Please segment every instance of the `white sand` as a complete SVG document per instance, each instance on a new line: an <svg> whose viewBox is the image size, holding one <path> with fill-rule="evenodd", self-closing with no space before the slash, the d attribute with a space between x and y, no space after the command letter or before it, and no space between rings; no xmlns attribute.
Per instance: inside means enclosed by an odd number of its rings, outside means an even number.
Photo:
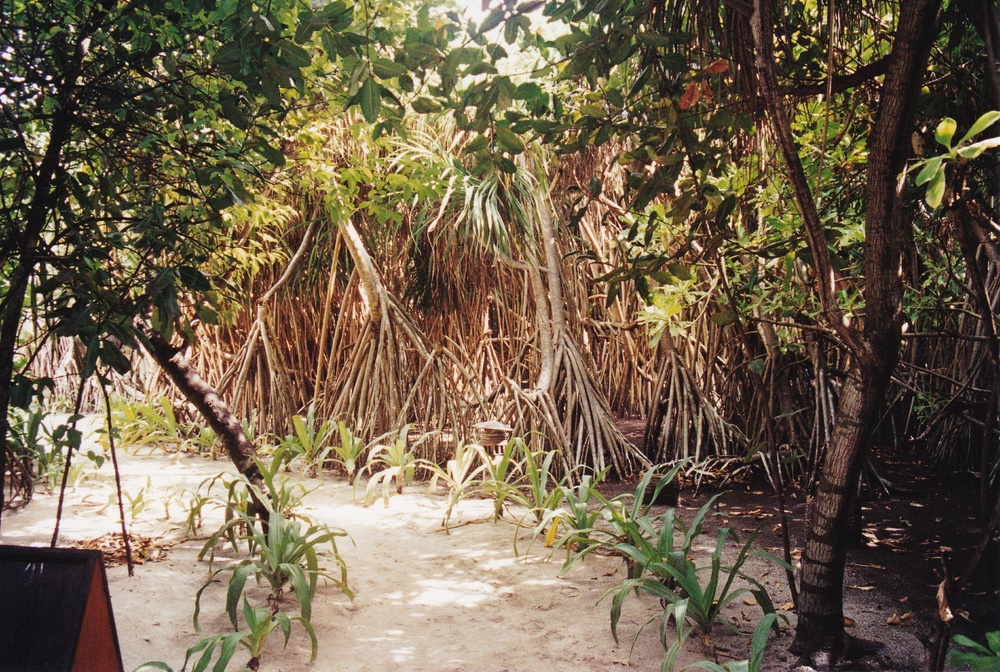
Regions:
<svg viewBox="0 0 1000 672"><path fill-rule="evenodd" d="M341 477L302 481L313 490L303 499L303 511L316 521L346 530L353 540L341 539L338 546L347 563L349 584L356 596L353 602L334 586L321 584L313 602L312 622L319 640L319 658L310 665L308 638L296 625L287 649L276 631L262 657L261 670L295 672L303 670L512 671L614 670L658 670L663 653L656 622L641 632L628 664L630 640L641 624L660 611L657 601L629 599L618 628L623 641L616 645L609 628L610 598L598 601L625 578L621 559L592 555L561 578L562 551L553 556L539 541L529 548L530 530L519 530L518 557L513 547L517 527L511 523L471 522L489 517L492 502L465 499L456 510L449 535L440 527L446 498L425 493L426 485L414 484L384 508L380 499L368 509L355 502L355 493ZM204 635L232 631L225 609L225 583L210 586L203 599L201 622L203 635L195 634L192 623L195 594L208 575L208 563L196 561L203 540L185 540L183 507L202 481L223 471L234 472L229 463L182 455L123 456L124 490L134 496L144 487L149 506L136 518L132 533L162 537L170 546L163 561L139 565L130 579L124 566L107 568L125 670L132 670L142 662L160 659L179 671L187 649ZM59 543L90 539L119 529L115 506L99 511L112 492L110 462L91 480L70 491ZM55 519L55 496L39 494L25 510L4 515L0 543L46 545ZM731 614L747 632L760 616L760 609L738 600ZM717 625L718 642L736 656L745 657L750 638L730 636ZM202 539L222 522L218 509L206 518ZM247 593L258 606L264 606L265 589L255 586ZM691 638L685 660L698 660L696 637ZM239 669L248 656L240 651L229 669ZM169 499L171 519L165 519L163 503ZM295 610L294 600L285 600L284 609ZM777 571L766 582L779 584ZM787 647L785 636L772 646Z"/></svg>

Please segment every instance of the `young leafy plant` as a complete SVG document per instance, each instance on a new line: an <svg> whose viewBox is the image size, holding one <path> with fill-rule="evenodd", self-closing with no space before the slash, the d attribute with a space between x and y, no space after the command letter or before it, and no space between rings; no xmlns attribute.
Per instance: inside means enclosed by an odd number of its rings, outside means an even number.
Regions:
<svg viewBox="0 0 1000 672"><path fill-rule="evenodd" d="M376 489L381 485L384 506L389 507L390 485L395 482L396 494L402 494L404 485L414 480L417 467L429 468L432 463L416 457L415 448L425 439L426 435L410 446L408 441L409 425L405 425L398 433L394 441L388 444L377 444L370 452L364 471L372 474L367 484L365 496L365 505L369 506L373 503Z"/></svg>
<svg viewBox="0 0 1000 672"><path fill-rule="evenodd" d="M338 421L337 424L340 442L332 445L332 452L336 455L331 459L334 463L338 464L343 468L347 475L349 485L353 486L358 469L358 462L364 450L364 444L361 438L353 434L343 421Z"/></svg>
<svg viewBox="0 0 1000 672"><path fill-rule="evenodd" d="M540 524L549 512L555 511L564 497L564 491L555 480L552 471L552 463L558 451L532 451L528 445L523 442L519 444L524 456L519 464L523 477L520 487L511 495L514 501L528 509L530 514L534 515L536 524Z"/></svg>
<svg viewBox="0 0 1000 672"><path fill-rule="evenodd" d="M228 667L236 651L247 632L234 632L234 633L214 635L202 639L188 649L186 653L183 665L179 672L187 672L189 664L193 662L192 672L204 672L210 669L214 672L224 672ZM165 672L174 672L173 668L161 661L150 661L140 665L132 672L147 672L151 670L159 670ZM219 656L213 666L212 660L217 651ZM243 667L240 672L244 672L250 668Z"/></svg>
<svg viewBox="0 0 1000 672"><path fill-rule="evenodd" d="M46 485L49 489L54 488L63 469L64 455L60 447L54 441L44 421L48 413L38 404L32 404L28 410L12 407L8 410L9 433L8 442L18 457L31 464L36 482Z"/></svg>
<svg viewBox="0 0 1000 672"><path fill-rule="evenodd" d="M485 465L482 461L482 454L476 449L481 447L472 445L458 444L455 449L453 457L448 460L444 468L433 464L428 464L426 468L431 474L429 491L433 492L440 481L448 488L448 505L442 523L446 530L455 506L465 497L475 492L480 476L485 471Z"/></svg>
<svg viewBox="0 0 1000 672"><path fill-rule="evenodd" d="M948 653L947 660L949 664L959 666L967 666L974 672L1000 672L1000 631L991 631L986 633L986 646L963 635L955 635L953 639L955 644L968 650L951 649Z"/></svg>
<svg viewBox="0 0 1000 672"><path fill-rule="evenodd" d="M935 140L946 149L945 153L920 162L913 167L922 167L916 178L916 186L927 185L925 191L925 201L930 208L940 207L946 192L946 168L948 164L975 159L988 149L1000 147L1000 136L977 141L972 140L1000 119L1000 111L990 111L979 117L961 139L954 143L954 137L957 130L957 122L951 118L944 118L935 129Z"/></svg>
<svg viewBox="0 0 1000 672"><path fill-rule="evenodd" d="M517 455L525 448L522 438L516 437L508 441L501 452L496 455L491 455L483 446L475 446L483 465L483 476L480 486L481 492L494 501L494 511L493 518L494 522L498 521L502 516L509 501L515 501L522 479L522 472L521 465L517 459Z"/></svg>
<svg viewBox="0 0 1000 672"><path fill-rule="evenodd" d="M287 647L290 636L292 622L297 621L303 626L310 638L311 646L311 655L310 662L315 661L318 649L318 644L314 629L309 620L302 616L289 617L286 613L280 611L274 612L270 609L252 607L244 596L243 605L243 614L247 629L239 643L247 649L251 657L246 667L255 672L259 669L261 652L266 641L271 633L279 627L284 637L284 646Z"/></svg>
<svg viewBox="0 0 1000 672"><path fill-rule="evenodd" d="M658 468L648 469L640 480L633 494L625 494L609 500L594 489L588 494L599 502L598 515L602 521L602 525L587 524L585 528L569 527L556 546L566 546L571 552L564 564L560 574L565 574L577 561L600 548L623 557L631 577L641 575L643 566L636 567L636 559L626 552L630 547L643 547L649 557L661 557L673 551L674 511L671 507L665 512L660 532L655 529L654 522L648 516L648 512L662 489L667 488L687 461L681 461L658 479L650 498L646 495L653 479L659 476ZM704 507L705 514L695 517L696 530L686 536L681 552L688 552L693 539L700 531L700 522L709 509Z"/></svg>
<svg viewBox="0 0 1000 672"><path fill-rule="evenodd" d="M326 457L330 451L329 441L334 434L334 425L330 420L325 421L317 426L315 414L315 402L311 402L308 406L306 416L294 415L290 418L294 434L285 437L282 446L287 450L291 456L303 459L307 466L307 474L314 479L322 469Z"/></svg>
<svg viewBox="0 0 1000 672"><path fill-rule="evenodd" d="M763 557L784 566L784 561L764 551L752 548L759 530L741 544L735 532L729 528L722 528L717 532L716 543L708 565L698 567L690 554L694 539L700 535L703 520L716 495L698 511L694 524L685 530L682 523L677 523L684 533L684 540L679 550L673 544L675 521L674 510L669 508L662 518L662 527L655 544L646 539L638 545L620 543L617 549L635 562L633 576L624 581L614 594L611 612L612 635L617 639L617 625L625 598L632 593L646 593L669 604L685 599L685 614L705 636L709 635L713 625L719 621L726 622L721 617L722 610L741 595L749 591L754 595L765 614L774 612L774 606L765 588L756 580L742 573L742 567L751 555ZM723 552L729 538L739 546L737 556L731 565L722 565ZM737 577L748 581L753 588L733 588Z"/></svg>
<svg viewBox="0 0 1000 672"><path fill-rule="evenodd" d="M207 484L206 493L210 494L215 483L220 482L226 491L226 498L216 500L224 509L224 523L225 535L233 548L237 548L240 539L246 539L245 519L252 518L250 491L254 492L259 500L266 506L271 514L277 512L288 518L295 518L310 522L309 517L297 511L302 498L310 492L301 483L292 483L286 478L279 478L278 474L281 470L284 459L284 452L280 450L270 456L270 462L265 462L259 458L255 460L265 488L260 489L245 476L241 474L230 479L222 473L203 482L199 487L198 492ZM202 502L198 509L197 516L201 513ZM189 508L189 515L194 513Z"/></svg>
<svg viewBox="0 0 1000 672"><path fill-rule="evenodd" d="M721 664L711 661L698 661L686 666L684 670L702 669L711 672L762 672L764 655L769 635L776 625L777 613L766 613L756 627L751 640L750 658L743 660L734 660ZM678 624L678 640L670 646L678 650L692 629L683 627L684 617L682 613L679 618L675 617ZM676 659L676 653L671 657L672 650L664 645L668 652L661 664L661 671L673 670ZM686 630L684 634L680 634L682 629Z"/></svg>
<svg viewBox="0 0 1000 672"><path fill-rule="evenodd" d="M207 582L197 591L194 621L197 630L201 596L204 591L221 573L231 573L227 594L226 608L233 626L237 627L237 608L248 578L252 575L260 582L266 582L270 587L272 604L279 604L285 587L290 586L298 601L300 614L304 621L310 621L312 600L320 576L331 582L353 599L353 594L347 584L347 567L336 546L336 538L346 536L346 532L323 525L311 525L303 531L300 521L289 520L279 511L272 512L265 533L258 529L253 518L243 511L237 511L236 516L210 537L199 554L199 560L213 552L216 546L235 525L242 525L251 549L251 557L211 572ZM320 567L318 549L326 544L330 546L339 576L333 576Z"/></svg>
<svg viewBox="0 0 1000 672"><path fill-rule="evenodd" d="M314 629L309 621L300 616L291 617L286 613L279 611L271 613L271 609L252 607L244 596L242 613L246 629L223 635L216 635L204 638L188 649L181 672L187 670L189 663L200 653L192 668L192 672L201 672L208 670L213 658L218 650L218 656L211 668L213 672L222 672L228 667L237 650L243 646L251 656L243 669L255 672L259 670L261 653L264 645L274 631L280 629L284 637L284 644L286 648L290 638L292 622L298 621L309 635L311 644L311 662L315 660L318 650L318 644ZM173 672L172 668L161 662L147 662L136 668L135 672L144 672L148 670L162 670L166 672Z"/></svg>
<svg viewBox="0 0 1000 672"><path fill-rule="evenodd" d="M601 509L590 506L592 501L597 501L603 505L608 503L596 489L596 484L600 482L610 467L595 475L584 474L576 486L560 485L562 504L559 508L547 511L534 530L533 539L545 532L545 547L566 548L568 555L590 546L600 544L596 536L602 532L596 527L601 517ZM557 541L557 536L560 528L565 528L567 532Z"/></svg>

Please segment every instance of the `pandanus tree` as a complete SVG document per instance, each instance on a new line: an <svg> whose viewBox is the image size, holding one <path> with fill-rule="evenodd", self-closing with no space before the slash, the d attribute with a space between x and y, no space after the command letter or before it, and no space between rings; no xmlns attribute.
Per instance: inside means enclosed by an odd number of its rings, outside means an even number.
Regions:
<svg viewBox="0 0 1000 672"><path fill-rule="evenodd" d="M754 126L758 132L756 148L766 156L777 151L797 212L799 230L792 235L805 246L794 263L810 287L822 328L846 354L846 375L826 445L802 565L797 633L793 649L807 657L824 649L839 657L853 648L843 628L842 597L848 515L900 349L907 210L916 204L906 197L906 180L901 178L912 151L919 99L931 49L937 39L939 2L909 1L886 5L888 23L871 22L864 11L797 3L791 9L767 2L707 4L548 2L543 14L570 27L550 45L567 60L560 65L560 77L585 84L590 92L576 105L553 104L530 119L512 119L510 125L569 152L618 138L626 145L621 161L631 164L628 207L642 217L657 200L670 204L669 218L690 227L691 252L700 263L714 263L713 254L733 233L730 222L751 226L753 213L730 167L748 166L754 147L741 132ZM863 163L864 207L859 266L846 265L829 242L836 219L820 218L814 188L802 167L803 148L788 112L789 101L823 95L828 116L833 97L855 88L869 95L869 116L842 122L867 140L867 161ZM515 22L513 36L525 28L517 10L498 7L488 20ZM635 266L618 277L656 279L663 264ZM861 297L864 309L848 311L841 302ZM799 46L815 46L816 59L803 57ZM729 291L729 306L737 308L741 297ZM751 323L763 315L734 315Z"/></svg>
<svg viewBox="0 0 1000 672"><path fill-rule="evenodd" d="M521 164L477 165L475 161L442 151L440 143L425 143L423 147L409 146L401 152L400 160L424 180L433 175L445 185L446 198L424 207L437 213L417 235L447 241L430 247L432 257L425 263L437 267L460 262L466 256L475 260L483 252L496 263L521 273L531 297L533 355L526 361L515 361L516 370L489 372L489 378L506 382L506 399L497 413L517 431L536 430L558 451L563 471L571 473L581 466L601 472L605 467L622 477L649 461L626 440L616 425L607 397L594 375L588 352L579 344L579 333L569 316L565 297L565 267L560 246L561 233L550 194L547 172L538 152L530 152L504 129L495 131L511 156L521 155ZM489 144L489 131L473 142Z"/></svg>

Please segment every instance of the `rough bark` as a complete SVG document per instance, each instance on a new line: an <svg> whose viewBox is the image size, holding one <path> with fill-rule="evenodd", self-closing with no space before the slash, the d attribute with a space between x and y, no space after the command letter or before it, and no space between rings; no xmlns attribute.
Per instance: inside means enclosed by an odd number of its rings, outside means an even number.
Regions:
<svg viewBox="0 0 1000 672"><path fill-rule="evenodd" d="M256 461L258 454L244 432L241 424L211 385L198 374L179 350L157 335L147 334L146 348L155 361L167 374L179 390L198 410L216 433L230 458L240 473L265 496L267 491ZM252 488L249 492L254 508L254 513L266 522L270 508Z"/></svg>
<svg viewBox="0 0 1000 672"><path fill-rule="evenodd" d="M75 118L75 107L67 93L62 99L63 106L53 119L49 143L33 177L33 195L18 242L17 252L18 262L9 280L7 291L0 305L0 445L5 447L0 453L0 521L5 506L4 495L4 481L7 468L7 441L10 430L8 416L14 357L22 318L23 305L30 279L35 270L37 251L45 225L55 202L56 176L61 169L63 151L70 139ZM66 89L71 89L78 77L79 64L66 82Z"/></svg>
<svg viewBox="0 0 1000 672"><path fill-rule="evenodd" d="M820 651L828 651L837 659L846 653L843 606L843 579L849 528L847 523L856 493L865 447L883 399L889 376L883 370L856 365L841 395L836 424L827 453L814 503L807 540L802 556L796 636L791 649L794 654L807 655Z"/></svg>
<svg viewBox="0 0 1000 672"><path fill-rule="evenodd" d="M847 322L836 303L832 271L824 232L801 166L788 119L778 94L774 66L770 3L756 0L751 20L761 81L760 88L771 126L778 141L816 265L817 286L826 318L853 353L849 379L843 392L821 477L802 561L798 626L791 650L806 657L825 650L835 658L864 651L851 651L851 640L845 636L843 617L843 580L846 551L845 533L860 471L893 368L898 360L902 316L901 309L902 213L899 178L908 155L916 101L936 32L940 0L909 0L902 3L889 63L871 135L866 193L865 288L866 313L863 330Z"/></svg>

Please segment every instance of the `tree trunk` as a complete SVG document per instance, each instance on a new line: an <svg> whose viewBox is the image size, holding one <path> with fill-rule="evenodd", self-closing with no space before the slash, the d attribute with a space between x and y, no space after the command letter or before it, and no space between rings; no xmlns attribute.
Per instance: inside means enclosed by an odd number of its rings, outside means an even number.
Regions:
<svg viewBox="0 0 1000 672"><path fill-rule="evenodd" d="M168 375L183 395L195 406L219 437L230 458L240 473L266 497L267 493L264 482L256 461L257 452L243 430L242 425L212 387L198 374L179 350L157 335L146 333L148 342L143 342L151 356ZM270 508L252 488L249 493L255 510L248 513L258 515L263 521L267 521Z"/></svg>
<svg viewBox="0 0 1000 672"><path fill-rule="evenodd" d="M778 95L773 56L773 35L769 3L756 0L751 21L757 55L761 94L793 185L796 200L814 259L817 285L825 317L851 351L851 374L841 397L836 423L824 463L802 562L798 625L791 651L806 657L825 650L837 658L849 652L843 624L843 584L847 523L871 431L877 420L887 386L898 357L902 319L902 210L899 178L908 157L916 102L936 32L940 0L906 0L901 4L896 33L869 143L869 164L866 188L866 228L864 273L866 310L863 330L847 321L837 305L827 243L813 197L807 185L784 106Z"/></svg>
<svg viewBox="0 0 1000 672"><path fill-rule="evenodd" d="M62 106L53 118L49 142L44 155L33 175L33 196L25 218L24 229L19 232L16 256L18 261L8 283L7 291L0 304L0 446L4 446L0 453L0 521L4 507L4 481L7 468L6 447L10 430L8 416L15 350L22 319L23 305L29 283L37 263L37 249L50 214L55 205L56 176L61 166L63 149L69 142L75 120L75 108L67 92L61 96ZM67 81L66 92L73 90L80 66L78 62ZM77 58L83 58L78 50Z"/></svg>
<svg viewBox="0 0 1000 672"><path fill-rule="evenodd" d="M836 660L845 653L843 602L843 581L845 560L850 531L847 522L856 494L864 453L871 429L877 420L891 368L879 370L874 366L855 365L841 395L836 424L826 456L809 526L808 537L802 557L796 636L791 648L792 653L808 656L819 651L829 651Z"/></svg>

